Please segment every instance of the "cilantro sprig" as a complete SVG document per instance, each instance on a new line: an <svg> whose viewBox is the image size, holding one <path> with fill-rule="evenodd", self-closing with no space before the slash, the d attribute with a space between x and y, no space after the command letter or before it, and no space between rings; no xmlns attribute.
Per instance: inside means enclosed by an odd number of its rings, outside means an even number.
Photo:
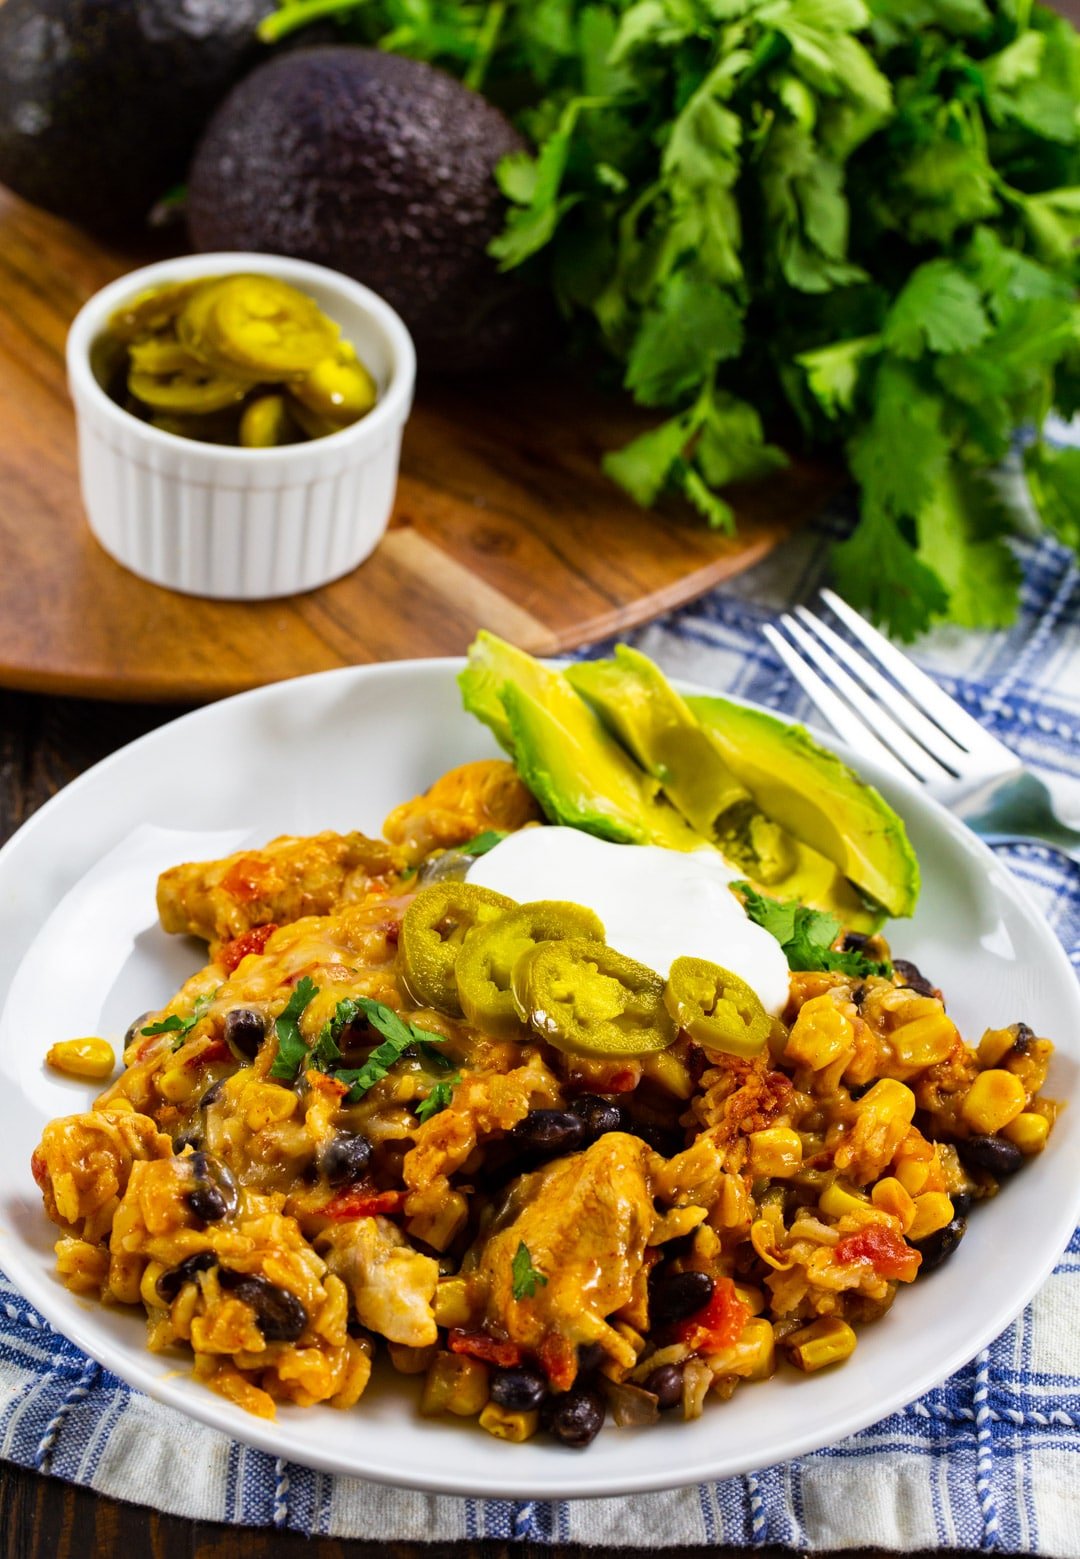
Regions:
<svg viewBox="0 0 1080 1559"><path fill-rule="evenodd" d="M841 922L832 914L810 908L795 901L779 901L760 894L745 881L734 884L742 900L748 917L772 935L780 945L792 970L807 971L821 970L863 978L871 975L892 976L891 963L871 959L859 950L836 950L831 946L841 928Z"/></svg>
<svg viewBox="0 0 1080 1559"><path fill-rule="evenodd" d="M518 1246L511 1263L512 1291L513 1298L518 1301L533 1297L538 1287L547 1286L548 1278L533 1265L531 1254L523 1240Z"/></svg>
<svg viewBox="0 0 1080 1559"><path fill-rule="evenodd" d="M296 985L285 1007L274 1023L278 1042L278 1052L270 1069L270 1076L277 1079L293 1081L308 1057L309 1047L299 1028L299 1021L309 1003L318 993L319 988L309 976L304 976Z"/></svg>
<svg viewBox="0 0 1080 1559"><path fill-rule="evenodd" d="M578 356L606 361L655 424L605 459L606 471L642 506L679 494L713 527L733 528L727 485L765 476L787 463L770 430L796 428L795 442L843 457L860 491L860 524L834 554L837 583L852 601L907 639L942 617L973 627L1007 623L1017 612L1019 569L1011 544L1031 502L1049 532L1080 551L1080 449L1050 450L1040 435L1049 413L1080 410L1080 365L1075 298L1080 271L1080 44L1073 23L1041 4L959 0L533 0L527 5L476 4L474 0L285 0L259 26L270 43L318 18L335 17L343 37L440 65L512 112L531 148L507 155L496 170L507 213L490 253L505 271L524 266L553 294ZM1035 434L1014 493L989 479L1021 428Z"/></svg>
<svg viewBox="0 0 1080 1559"><path fill-rule="evenodd" d="M434 1046L444 1042L441 1036L412 1024L389 1007L370 998L358 997L354 1001L372 1027L384 1035L384 1042L373 1050L359 1069L336 1069L334 1073L337 1079L350 1085L344 1101L353 1104L385 1077L393 1066L412 1048Z"/></svg>
<svg viewBox="0 0 1080 1559"><path fill-rule="evenodd" d="M176 1035L172 1047L174 1051L179 1049L189 1034L205 1015L217 995L217 991L196 997L191 1013L186 1019L176 1014L171 1014L166 1018L142 1028L139 1033L143 1036L155 1036L168 1033Z"/></svg>
<svg viewBox="0 0 1080 1559"><path fill-rule="evenodd" d="M475 836L470 840L455 847L458 853L473 857L479 857L487 853L508 836L505 831L492 829L483 832Z"/></svg>
<svg viewBox="0 0 1080 1559"><path fill-rule="evenodd" d="M451 1103L454 1089L461 1080L461 1073L456 1073L451 1077L437 1081L428 1094L421 1102L415 1112L418 1120L422 1123L448 1107Z"/></svg>

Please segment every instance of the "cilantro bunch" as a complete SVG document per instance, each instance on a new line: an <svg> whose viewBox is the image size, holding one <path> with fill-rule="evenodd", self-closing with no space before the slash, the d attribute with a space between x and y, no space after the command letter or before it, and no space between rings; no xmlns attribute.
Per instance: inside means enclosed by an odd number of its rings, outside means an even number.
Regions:
<svg viewBox="0 0 1080 1559"><path fill-rule="evenodd" d="M860 492L860 524L835 551L836 579L848 598L905 639L942 617L971 627L1002 626L1016 614L1020 573L1008 539L1033 510L1062 541L1080 549L1080 450L1052 451L1039 436L1048 411L1080 408L1080 319L1074 294L1080 268L1080 42L1069 22L1026 0L435 0L283 0L263 36L280 36L314 17L337 16L348 36L445 66L508 111L536 150L506 157L497 173L510 210L491 251L505 269L527 265L542 276L584 349L604 352L637 403L657 410L656 426L605 459L606 470L643 506L679 492L715 527L734 525L723 490L786 464L781 445L842 451ZM995 474L1019 428L1030 432L1019 482L1007 487Z"/></svg>

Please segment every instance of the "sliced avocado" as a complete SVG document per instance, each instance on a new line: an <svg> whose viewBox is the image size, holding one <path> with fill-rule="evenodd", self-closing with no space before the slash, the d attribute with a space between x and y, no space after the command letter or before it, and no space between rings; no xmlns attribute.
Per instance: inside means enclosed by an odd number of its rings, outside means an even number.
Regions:
<svg viewBox="0 0 1080 1559"><path fill-rule="evenodd" d="M716 744L681 697L649 658L626 645L617 645L614 660L600 660L568 666L566 679L590 704L607 727L635 759L662 786L668 798L700 834L718 842L726 814L751 800L749 790L735 777Z"/></svg>
<svg viewBox="0 0 1080 1559"><path fill-rule="evenodd" d="M729 767L751 793L759 809L801 843L824 856L864 894L896 917L912 914L919 892L919 866L903 823L874 788L860 778L834 754L819 745L802 726L789 724L767 713L716 697L690 696L686 703L717 742ZM814 902L803 892L804 902Z"/></svg>
<svg viewBox="0 0 1080 1559"><path fill-rule="evenodd" d="M550 819L619 843L658 844L689 851L708 842L692 830L677 811L658 796L659 786L624 753L561 673L549 670L530 656L486 632L479 635L469 653L469 665L459 678L465 708L483 721L513 757L520 775Z"/></svg>

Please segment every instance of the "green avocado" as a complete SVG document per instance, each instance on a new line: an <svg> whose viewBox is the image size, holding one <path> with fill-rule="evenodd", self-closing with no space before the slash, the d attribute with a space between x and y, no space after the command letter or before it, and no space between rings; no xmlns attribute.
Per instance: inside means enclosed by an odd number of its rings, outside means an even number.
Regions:
<svg viewBox="0 0 1080 1559"><path fill-rule="evenodd" d="M919 892L919 866L902 821L873 787L861 779L833 753L818 745L804 728L718 697L690 696L688 706L719 747L728 766L750 792L760 810L802 844L825 857L869 899L882 906L892 917L912 914Z"/></svg>
<svg viewBox="0 0 1080 1559"><path fill-rule="evenodd" d="M550 670L524 652L482 631L469 650L469 664L459 679L465 708L486 723L514 760L519 773L552 822L578 828L616 843L657 844L690 851L706 843L659 794L660 787L627 756L561 673Z"/></svg>
<svg viewBox="0 0 1080 1559"><path fill-rule="evenodd" d="M687 705L651 660L629 646L617 645L614 659L578 663L567 668L566 679L591 705L605 725L647 773L659 782L668 798L699 833L718 843L725 819L735 808L750 802L750 792L733 773L716 745Z"/></svg>

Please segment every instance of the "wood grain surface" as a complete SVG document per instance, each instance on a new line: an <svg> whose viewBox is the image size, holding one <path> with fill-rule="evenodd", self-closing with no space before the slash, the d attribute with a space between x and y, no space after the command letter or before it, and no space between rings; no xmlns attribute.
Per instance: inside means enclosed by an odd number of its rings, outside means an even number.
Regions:
<svg viewBox="0 0 1080 1559"><path fill-rule="evenodd" d="M102 285L150 256L109 250L0 190L0 660L0 684L18 688L124 699L210 699L265 682L351 663L462 652L479 626L487 626L536 652L552 652L613 634L692 597L758 560L820 505L839 480L834 468L801 464L737 496L738 537L713 533L681 508L658 514L643 512L601 474L599 456L657 419L636 413L623 396L604 397L577 371L420 386L407 429L393 528L370 560L344 580L292 600L260 603L201 601L161 589L126 572L100 549L85 523L78 498L74 421L65 386L63 355L67 327L81 303Z"/></svg>

